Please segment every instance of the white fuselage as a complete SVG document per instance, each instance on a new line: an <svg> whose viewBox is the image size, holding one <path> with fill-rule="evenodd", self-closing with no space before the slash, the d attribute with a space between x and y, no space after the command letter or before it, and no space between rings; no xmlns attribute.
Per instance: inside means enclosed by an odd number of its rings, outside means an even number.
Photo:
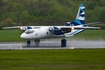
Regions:
<svg viewBox="0 0 105 70"><path fill-rule="evenodd" d="M65 36L63 35L58 35L52 34L49 30L49 26L43 27L45 26L39 28L33 29L29 29L28 31L33 31L29 33L26 33L27 31L23 32L20 37L24 39L38 39L51 38L61 38Z"/></svg>

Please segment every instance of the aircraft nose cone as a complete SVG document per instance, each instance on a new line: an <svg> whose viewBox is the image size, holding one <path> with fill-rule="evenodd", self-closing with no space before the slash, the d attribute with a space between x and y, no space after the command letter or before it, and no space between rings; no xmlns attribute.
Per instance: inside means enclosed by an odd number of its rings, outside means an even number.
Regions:
<svg viewBox="0 0 105 70"><path fill-rule="evenodd" d="M23 34L22 33L20 37L24 39L25 39L25 35Z"/></svg>

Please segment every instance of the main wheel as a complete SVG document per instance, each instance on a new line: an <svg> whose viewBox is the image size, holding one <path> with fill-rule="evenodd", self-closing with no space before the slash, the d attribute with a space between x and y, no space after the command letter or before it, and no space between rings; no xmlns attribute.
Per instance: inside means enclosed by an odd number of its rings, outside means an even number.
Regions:
<svg viewBox="0 0 105 70"><path fill-rule="evenodd" d="M40 43L40 39L35 39L35 43L38 44Z"/></svg>
<svg viewBox="0 0 105 70"><path fill-rule="evenodd" d="M66 47L66 44L67 40L66 39L62 39L61 42L61 47Z"/></svg>

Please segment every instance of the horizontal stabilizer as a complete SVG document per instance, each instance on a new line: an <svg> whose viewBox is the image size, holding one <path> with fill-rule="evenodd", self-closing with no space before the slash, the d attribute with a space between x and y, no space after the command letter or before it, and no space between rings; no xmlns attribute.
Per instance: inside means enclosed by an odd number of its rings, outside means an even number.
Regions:
<svg viewBox="0 0 105 70"><path fill-rule="evenodd" d="M101 23L99 22L91 22L93 23L83 24L86 25L91 25Z"/></svg>

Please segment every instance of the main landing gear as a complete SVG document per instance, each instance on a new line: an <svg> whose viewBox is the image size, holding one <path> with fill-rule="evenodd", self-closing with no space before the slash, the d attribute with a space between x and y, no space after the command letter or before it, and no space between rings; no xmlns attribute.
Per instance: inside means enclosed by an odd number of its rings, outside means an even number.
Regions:
<svg viewBox="0 0 105 70"><path fill-rule="evenodd" d="M40 39L35 39L35 43L37 47L38 45L39 47ZM30 47L31 45L31 41L29 40L27 40L27 47Z"/></svg>
<svg viewBox="0 0 105 70"><path fill-rule="evenodd" d="M66 46L67 40L66 39L62 39L61 42L61 47L66 47L67 45Z"/></svg>

